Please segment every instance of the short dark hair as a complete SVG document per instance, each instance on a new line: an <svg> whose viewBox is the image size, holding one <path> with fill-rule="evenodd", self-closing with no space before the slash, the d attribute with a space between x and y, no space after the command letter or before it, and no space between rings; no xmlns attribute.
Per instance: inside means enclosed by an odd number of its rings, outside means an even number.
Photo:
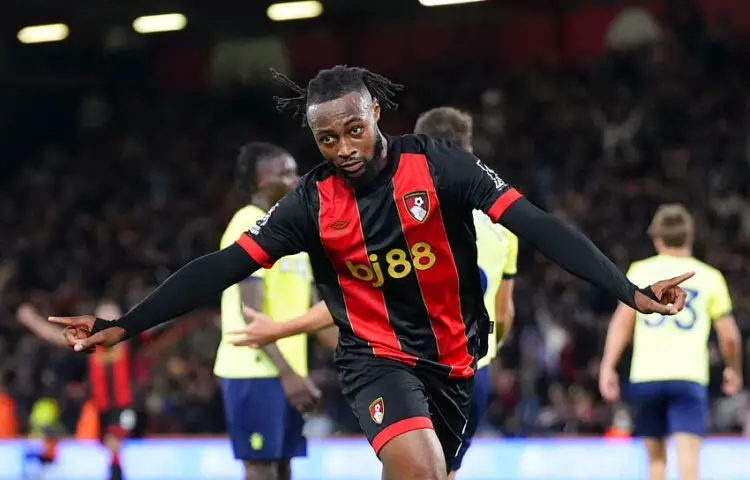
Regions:
<svg viewBox="0 0 750 480"><path fill-rule="evenodd" d="M693 244L695 230L693 217L685 206L679 203L662 205L657 209L648 231L649 235L654 238L660 238L666 247L676 248L689 246Z"/></svg>
<svg viewBox="0 0 750 480"><path fill-rule="evenodd" d="M472 143L473 120L471 115L453 107L437 107L421 114L416 123L415 128L415 133L428 135L434 137L444 139L464 148L469 148Z"/></svg>
<svg viewBox="0 0 750 480"><path fill-rule="evenodd" d="M277 110L281 112L291 112L293 117L301 116L304 127L306 123L306 110L308 106L317 104L336 99L349 93L367 90L371 95L383 108L393 110L399 105L391 100L396 93L402 90L403 86L361 67L349 67L345 65L337 65L332 68L319 71L308 83L307 88L303 88L287 77L274 69L270 70L274 78L298 94L298 96L285 98L279 97L273 97L277 105Z"/></svg>
<svg viewBox="0 0 750 480"><path fill-rule="evenodd" d="M290 154L283 148L276 145L265 142L251 142L242 146L236 161L235 174L235 189L241 196L243 201L250 202L253 194L256 188L256 177L258 164L266 160Z"/></svg>

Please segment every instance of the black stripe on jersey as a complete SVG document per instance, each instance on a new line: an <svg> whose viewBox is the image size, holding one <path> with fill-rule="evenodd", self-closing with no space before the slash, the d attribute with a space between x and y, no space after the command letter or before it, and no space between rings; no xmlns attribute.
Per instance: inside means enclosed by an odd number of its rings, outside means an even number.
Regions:
<svg viewBox="0 0 750 480"><path fill-rule="evenodd" d="M410 273L402 278L392 278L388 273L387 255L396 248L405 254L407 259L411 262L408 245L404 236L393 194L393 183L389 182L380 187L377 197L377 202L368 201L368 198L358 198L357 202L368 255L377 254L384 280L382 289L390 320L399 319L391 324L404 352L426 360L438 362L438 348L426 308L421 298L421 292L417 277L413 268ZM405 292L416 297L410 301L399 301L404 298Z"/></svg>

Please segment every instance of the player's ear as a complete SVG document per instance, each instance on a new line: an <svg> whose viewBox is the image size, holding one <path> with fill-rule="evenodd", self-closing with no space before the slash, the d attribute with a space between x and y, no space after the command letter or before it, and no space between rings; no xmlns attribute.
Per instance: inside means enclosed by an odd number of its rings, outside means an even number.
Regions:
<svg viewBox="0 0 750 480"><path fill-rule="evenodd" d="M373 115L375 122L378 122L380 118L381 109L379 104L376 99L375 101L374 99L373 110Z"/></svg>

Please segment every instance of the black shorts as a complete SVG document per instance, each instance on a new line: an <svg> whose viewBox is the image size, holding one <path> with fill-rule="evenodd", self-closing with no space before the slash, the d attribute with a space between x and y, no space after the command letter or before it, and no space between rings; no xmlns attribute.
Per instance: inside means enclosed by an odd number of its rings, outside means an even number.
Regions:
<svg viewBox="0 0 750 480"><path fill-rule="evenodd" d="M377 454L388 441L406 432L426 428L434 429L441 443L448 470L451 471L462 442L462 435L469 417L474 379L447 379L430 372L425 372L394 361L383 359L361 359L342 368L340 374L343 393L358 420L363 431Z"/></svg>
<svg viewBox="0 0 750 480"><path fill-rule="evenodd" d="M138 420L138 416L134 409L130 408L112 408L99 413L100 431L100 435L102 439L106 436L109 435L124 439L129 437L136 427Z"/></svg>

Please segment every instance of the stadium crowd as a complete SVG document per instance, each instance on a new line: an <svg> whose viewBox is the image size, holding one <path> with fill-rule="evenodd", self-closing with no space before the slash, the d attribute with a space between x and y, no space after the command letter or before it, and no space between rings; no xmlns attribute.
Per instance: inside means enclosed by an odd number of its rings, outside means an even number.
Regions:
<svg viewBox="0 0 750 480"><path fill-rule="evenodd" d="M381 127L390 134L407 133L419 111L445 103L463 108L475 115L475 152L539 205L579 226L622 267L653 252L645 229L658 203L683 201L696 216L699 256L726 274L746 344L750 353L750 284L742 279L750 266L750 199L746 180L750 175L750 49L694 22L687 28L672 28L658 45L627 52L611 51L587 68L549 64L521 72L485 72L470 76L459 66L394 79L406 84L399 111L385 114ZM42 343L16 322L15 310L22 302L31 301L44 313L68 314L92 311L97 300L110 297L127 309L184 262L217 248L221 233L238 204L231 194L236 147L251 139L274 140L294 152L304 171L320 159L306 131L273 112L271 87L260 85L228 93L186 97L171 92L95 92L80 98L75 129L64 142L47 144L6 179L0 193L0 302L0 395L11 399L23 433L34 401L49 395L60 404L62 424L71 433L87 394L83 359ZM495 366L494 394L484 430L505 435L602 434L614 422L627 429L628 417L620 407L605 406L597 393L596 374L607 321L615 303L556 267L522 244L516 291L516 327ZM220 391L211 370L219 335L216 311L200 312L167 342L144 343L137 356L138 402L148 418L149 433L217 433L225 430ZM330 353L314 348L312 378L324 391L324 409L309 426L311 436L358 431L340 395ZM713 382L712 432L750 432L750 394L723 400L718 382ZM712 364L721 373L719 354L713 349Z"/></svg>

